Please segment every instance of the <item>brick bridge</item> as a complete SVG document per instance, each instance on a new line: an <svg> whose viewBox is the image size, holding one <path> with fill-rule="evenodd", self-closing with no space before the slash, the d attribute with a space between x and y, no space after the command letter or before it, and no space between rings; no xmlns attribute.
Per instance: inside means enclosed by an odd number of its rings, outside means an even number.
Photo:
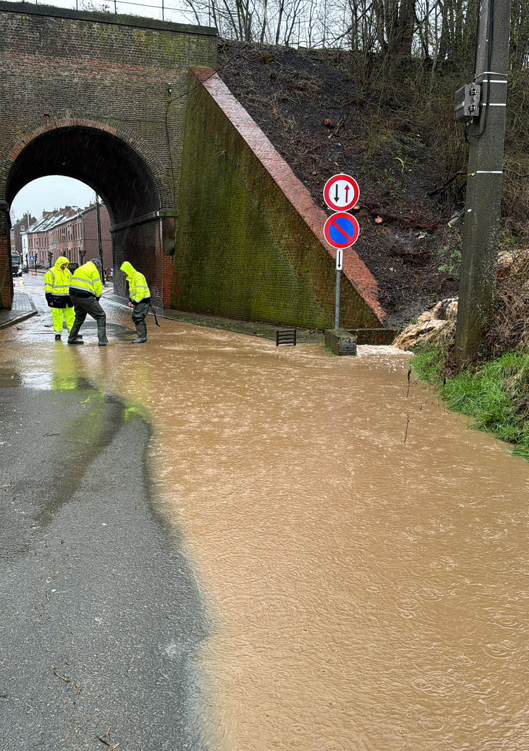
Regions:
<svg viewBox="0 0 529 751"><path fill-rule="evenodd" d="M216 30L133 17L0 1L0 307L11 307L12 293L9 246L9 208L17 193L30 181L48 175L70 176L87 184L102 197L110 213L115 269L125 258L146 274L157 304L190 311L320 329L332 326L334 318L334 257L321 236L325 214L215 72L217 52ZM384 314L378 302L376 282L352 248L345 253L342 280L341 322L345 327L380 327ZM117 294L126 294L121 273L114 276Z"/></svg>
<svg viewBox="0 0 529 751"><path fill-rule="evenodd" d="M114 250L114 266L126 258L146 272L159 303L170 301L175 220L185 101L190 66L216 64L217 30L109 14L69 10L46 6L0 2L0 95L1 99L0 156L0 201L5 201L0 217L0 279L3 306L10 307L10 275L7 260L8 207L20 189L34 179L48 175L63 175L81 180L101 195L110 212Z"/></svg>

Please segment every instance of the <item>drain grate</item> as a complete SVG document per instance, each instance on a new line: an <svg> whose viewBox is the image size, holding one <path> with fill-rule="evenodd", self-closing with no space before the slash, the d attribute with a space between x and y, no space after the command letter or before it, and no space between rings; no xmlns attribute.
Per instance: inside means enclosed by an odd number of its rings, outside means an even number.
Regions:
<svg viewBox="0 0 529 751"><path fill-rule="evenodd" d="M291 345L296 346L296 329L277 329L276 332L276 346L283 345Z"/></svg>

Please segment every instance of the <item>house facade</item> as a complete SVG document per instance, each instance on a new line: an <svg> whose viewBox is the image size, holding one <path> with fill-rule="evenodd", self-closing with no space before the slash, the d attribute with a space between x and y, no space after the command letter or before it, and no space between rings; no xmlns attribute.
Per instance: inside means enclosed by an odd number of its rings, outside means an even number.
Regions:
<svg viewBox="0 0 529 751"><path fill-rule="evenodd" d="M99 257L98 208L95 203L85 208L67 207L51 212L43 212L41 219L35 222L22 236L22 244L26 245L23 255L23 261L33 267L47 268L55 262L59 256L64 256L74 263L81 264L90 258ZM110 231L110 217L105 206L99 203L99 222L104 268L109 269L113 267L112 254L112 241Z"/></svg>

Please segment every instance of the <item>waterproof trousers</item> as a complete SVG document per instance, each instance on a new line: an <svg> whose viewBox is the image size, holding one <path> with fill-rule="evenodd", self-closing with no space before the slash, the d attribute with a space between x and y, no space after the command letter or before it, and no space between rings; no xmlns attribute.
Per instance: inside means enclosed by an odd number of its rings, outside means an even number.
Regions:
<svg viewBox="0 0 529 751"><path fill-rule="evenodd" d="M132 312L132 320L135 325L137 333L139 338L147 338L147 326L145 320L149 310L150 303L140 302L135 305Z"/></svg>
<svg viewBox="0 0 529 751"><path fill-rule="evenodd" d="M74 308L70 307L65 308L50 308L53 324L53 329L56 334L61 334L63 329L63 320L66 325L66 329L70 332L74 323L75 317Z"/></svg>
<svg viewBox="0 0 529 751"><path fill-rule="evenodd" d="M78 334L80 329L86 318L87 314L96 320L98 333L98 340L100 344L104 344L108 343L106 332L106 314L95 296L85 297L76 297L70 290L70 296L74 306L75 316L75 321L70 333L69 339L74 339Z"/></svg>

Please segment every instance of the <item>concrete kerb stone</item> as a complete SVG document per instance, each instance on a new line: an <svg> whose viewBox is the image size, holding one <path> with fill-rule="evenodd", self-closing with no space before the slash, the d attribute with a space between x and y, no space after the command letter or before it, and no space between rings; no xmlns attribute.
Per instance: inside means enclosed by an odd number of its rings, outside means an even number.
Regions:
<svg viewBox="0 0 529 751"><path fill-rule="evenodd" d="M241 334L275 341L278 326L262 322L258 322L214 316L153 306L157 316L161 319L172 320L183 323ZM312 343L323 343L323 333L319 330L304 329L297 327L297 344ZM127 308L128 299L112 293L108 295L108 301Z"/></svg>
<svg viewBox="0 0 529 751"><path fill-rule="evenodd" d="M38 312L36 307L30 297L24 293L17 292L14 297L13 306L11 310L0 310L0 329L17 324L37 314Z"/></svg>
<svg viewBox="0 0 529 751"><path fill-rule="evenodd" d="M357 355L357 349L355 337L350 334L350 332L344 329L325 330L325 345L330 348L335 355L342 356L353 356Z"/></svg>

